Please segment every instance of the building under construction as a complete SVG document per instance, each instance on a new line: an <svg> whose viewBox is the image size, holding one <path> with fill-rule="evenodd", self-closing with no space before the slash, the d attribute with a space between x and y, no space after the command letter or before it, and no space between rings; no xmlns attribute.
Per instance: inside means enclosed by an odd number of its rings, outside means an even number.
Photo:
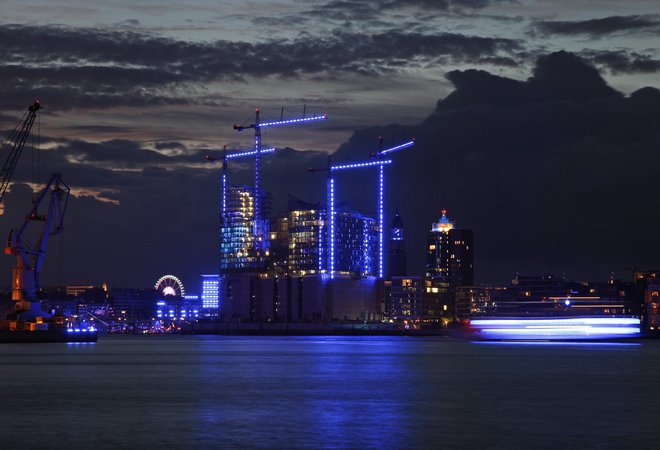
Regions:
<svg viewBox="0 0 660 450"><path fill-rule="evenodd" d="M257 109L254 124L233 126L238 131L254 129L254 150L223 154L221 222L220 227L220 274L218 315L226 320L285 321L374 320L380 316L376 290L384 276L385 256L384 227L384 166L393 162L384 155L412 146L415 140L384 150L380 139L378 149L367 161L340 165L328 163L327 167L309 171L327 173L327 202L312 204L290 197L288 211L268 219L269 199L261 185L261 156L267 151L262 147L261 128L297 124L326 119L325 115L286 119L282 115L278 121L262 122ZM354 169L371 171L378 188L375 219L335 204L336 173ZM235 187L228 183L228 159L254 156L255 182L253 187Z"/></svg>

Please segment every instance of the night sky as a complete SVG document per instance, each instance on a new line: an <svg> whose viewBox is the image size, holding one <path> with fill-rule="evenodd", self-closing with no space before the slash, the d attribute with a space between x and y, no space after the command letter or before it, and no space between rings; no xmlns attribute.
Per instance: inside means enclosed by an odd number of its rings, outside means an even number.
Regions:
<svg viewBox="0 0 660 450"><path fill-rule="evenodd" d="M273 194L273 212L285 209L287 193L309 201L325 200L324 176L307 174L306 167L324 165L329 152L336 162L365 160L382 134L387 145L414 135L418 145L393 156L394 164L387 171L388 223L397 204L405 224L411 274L423 272L426 233L444 207L457 226L475 230L476 281L503 284L517 274L553 273L580 280L605 280L610 274L629 279L632 268L660 268L660 90L659 73L660 3L656 0L547 1L527 0L202 1L105 1L101 7L80 0L4 1L0 16L0 128L6 136L35 98L41 100L40 153L26 147L0 215L0 234L20 225L29 208L32 189L57 171L73 189L64 234L51 239L43 273L45 284L107 283L111 286L146 287L168 272L177 275L195 292L200 274L218 272L219 166L204 162L204 154L219 155L221 147L250 148L253 135L232 130L234 122L251 123L256 106L266 119L301 115L305 103L308 113L328 113L328 122L265 131L264 144L281 150L264 158L264 187ZM338 175L339 200L368 215L375 212L375 176ZM232 163L231 183L252 184L251 164ZM10 284L11 256L0 259L1 286Z"/></svg>

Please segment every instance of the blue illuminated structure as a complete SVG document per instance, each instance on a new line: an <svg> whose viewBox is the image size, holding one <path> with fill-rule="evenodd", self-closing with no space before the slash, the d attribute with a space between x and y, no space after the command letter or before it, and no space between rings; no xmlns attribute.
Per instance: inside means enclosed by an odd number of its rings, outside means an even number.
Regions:
<svg viewBox="0 0 660 450"><path fill-rule="evenodd" d="M257 154L257 150L241 151L237 151L234 153L227 153L226 144L223 148L223 153L220 158L209 156L205 157L207 161L212 161L222 160L221 185L221 219L224 224L226 210L226 195L228 176L227 174L228 170L228 160L254 156ZM275 148L263 148L260 153L265 154L275 152Z"/></svg>
<svg viewBox="0 0 660 450"><path fill-rule="evenodd" d="M228 235L232 235L237 230L243 228L244 223L236 223L235 214L228 214L227 207L227 191L230 189L228 183L228 161L234 159L256 156L256 151L252 150L241 150L228 153L226 146L224 146L222 156L218 158L209 156L205 156L208 161L213 161L222 160L221 185L221 215L220 231L221 241L220 245L221 261L221 266L223 266L222 259L226 253L234 254L244 250L243 246L234 249L235 243L229 242L225 242ZM275 152L275 148L265 148L260 151L265 154ZM251 219L241 214L242 220L237 222L242 222Z"/></svg>
<svg viewBox="0 0 660 450"><path fill-rule="evenodd" d="M282 116L279 121L263 122L260 121L260 109L255 109L255 120L253 124L246 126L235 124L233 128L238 131L242 131L246 129L254 129L254 149L252 154L255 158L254 171L255 169L254 192L254 248L263 253L268 247L267 231L266 228L267 225L262 213L262 202L261 181L260 177L261 167L261 154L265 152L262 148L261 133L262 128L299 124L304 123L327 119L327 114L284 120Z"/></svg>
<svg viewBox="0 0 660 450"><path fill-rule="evenodd" d="M592 317L554 318L535 319L531 318L508 318L474 319L470 321L470 326L473 332L480 338L490 340L572 340L626 338L640 337L640 319L635 317Z"/></svg>
<svg viewBox="0 0 660 450"><path fill-rule="evenodd" d="M214 275L202 275L202 292L201 294L202 308L207 309L218 309L220 306L219 302L220 280L219 275Z"/></svg>
<svg viewBox="0 0 660 450"><path fill-rule="evenodd" d="M335 272L335 263L336 259L335 252L336 228L335 223L336 219L335 200L335 185L334 172L344 170L377 167L379 171L378 182L377 216L378 228L378 270L377 275L380 279L384 277L384 225L385 221L384 208L384 197L385 183L384 166L392 163L392 160L383 158L385 155L413 146L416 141L413 139L404 143L387 149L383 149L383 140L379 137L379 150L369 155L377 159L369 161L347 164L332 165L329 160L327 168L321 169L310 169L310 171L326 170L328 173L327 192L328 198L328 270L331 278L334 278Z"/></svg>
<svg viewBox="0 0 660 450"><path fill-rule="evenodd" d="M372 161L359 163L336 165L330 165L328 168L328 211L329 233L328 241L329 245L329 261L328 268L331 278L334 278L335 272L335 242L336 238L335 227L336 218L335 203L335 182L333 174L335 171L350 170L360 168L379 167L381 174L379 186L378 203L378 267L378 277L383 278L383 221L384 217L382 204L384 196L383 192L384 188L382 173L382 169L384 165L392 164L392 160L379 159Z"/></svg>
<svg viewBox="0 0 660 450"><path fill-rule="evenodd" d="M327 167L319 169L309 169L310 172L327 171L328 175L327 179L328 231L327 271L332 279L336 273L336 217L337 213L335 205L335 183L334 172L344 170L375 167L379 168L377 210L378 234L378 255L377 260L378 270L377 277L384 278L384 225L385 221L384 208L384 195L385 185L384 166L392 163L391 159L383 159L384 155L410 147L416 143L414 139L404 143L387 149L383 149L383 140L379 137L379 150L369 156L377 159L364 162L345 164L332 165L329 156ZM321 257L319 259L319 271L323 269ZM370 267L364 267L362 272L370 272ZM363 248L368 248L366 241ZM366 231L363 239L367 239ZM318 253L322 252L321 246Z"/></svg>
<svg viewBox="0 0 660 450"><path fill-rule="evenodd" d="M379 279L384 277L384 226L385 222L384 211L384 196L385 182L384 165L379 165L379 175L378 184L379 188L378 195L378 219L379 225L378 248L378 256L379 262L378 275ZM370 156L380 159L391 153L411 147L416 143L414 138L402 144L385 149L383 149L383 138L379 136L379 150Z"/></svg>

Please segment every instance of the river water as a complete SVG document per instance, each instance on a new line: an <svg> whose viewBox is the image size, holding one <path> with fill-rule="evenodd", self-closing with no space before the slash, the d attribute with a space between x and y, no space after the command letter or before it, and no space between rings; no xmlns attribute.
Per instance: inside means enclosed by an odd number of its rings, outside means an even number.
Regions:
<svg viewBox="0 0 660 450"><path fill-rule="evenodd" d="M452 449L609 448L632 449L660 448L660 340L624 344L478 343L440 338L379 337L247 337L170 335L166 336L101 336L97 344L8 344L0 346L0 449L28 448L51 449L253 448L310 449L335 448Z"/></svg>

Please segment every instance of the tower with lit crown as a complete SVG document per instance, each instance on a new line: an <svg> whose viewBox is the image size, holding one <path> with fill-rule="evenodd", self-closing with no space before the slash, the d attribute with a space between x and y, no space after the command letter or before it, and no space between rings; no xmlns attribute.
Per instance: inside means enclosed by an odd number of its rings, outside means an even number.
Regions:
<svg viewBox="0 0 660 450"><path fill-rule="evenodd" d="M473 242L473 230L456 228L454 223L449 220L446 215L447 211L442 209L442 215L437 223L433 223L427 239L427 251L426 278L443 280L458 286L472 285L474 281Z"/></svg>

